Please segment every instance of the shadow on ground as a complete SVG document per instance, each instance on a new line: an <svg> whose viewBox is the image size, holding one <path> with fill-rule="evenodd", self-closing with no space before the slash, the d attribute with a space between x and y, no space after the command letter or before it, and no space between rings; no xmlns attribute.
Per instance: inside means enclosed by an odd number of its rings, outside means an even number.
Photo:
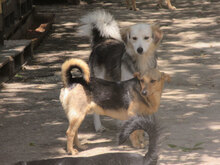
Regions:
<svg viewBox="0 0 220 165"><path fill-rule="evenodd" d="M161 106L158 115L162 124L165 128L163 132L164 137L161 146L160 164L188 164L192 165L205 164L217 164L219 161L220 148L219 143L219 106L220 94L219 96L220 82L219 74L220 67L219 63L220 43L219 17L220 13L220 3L216 0L203 1L203 0L192 1L188 0L176 1L177 11L170 11L166 9L157 9L155 1L137 1L137 5L140 10L136 12L127 10L125 6L125 2L122 4L115 0L95 2L89 5L83 4L79 6L65 5L37 6L38 11L46 13L56 13L56 18L54 27L50 35L43 42L35 52L34 59L30 62L9 82L5 84L5 88L1 89L0 98L0 141L1 145L0 158L3 164L10 164L22 160L30 160L66 156L66 146L65 132L68 125L67 120L59 102L59 91L62 86L60 78L60 65L68 58L74 57L87 60L90 50L89 39L77 37L77 31L79 17L96 8L104 8L111 12L119 22L120 26L124 27L139 22L159 22L164 32L164 38L158 51L159 61L159 68L172 75L172 82L166 86L162 99ZM89 143L89 149L80 153L79 156L88 156L108 152L123 151L144 153L144 150L136 150L130 147L128 143L122 146L117 146L117 135L118 130L115 125L115 120L105 117L102 118L103 124L110 129L101 134L94 133L92 116L90 114L83 123L79 132L83 143ZM195 149L194 145L198 145L199 149Z"/></svg>

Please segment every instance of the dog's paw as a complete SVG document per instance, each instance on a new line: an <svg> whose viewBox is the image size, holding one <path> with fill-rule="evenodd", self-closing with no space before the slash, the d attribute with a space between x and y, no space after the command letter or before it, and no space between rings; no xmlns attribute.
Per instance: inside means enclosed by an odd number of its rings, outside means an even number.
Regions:
<svg viewBox="0 0 220 165"><path fill-rule="evenodd" d="M169 6L169 10L176 10L176 7L175 6L171 6L170 8Z"/></svg>
<svg viewBox="0 0 220 165"><path fill-rule="evenodd" d="M78 149L84 150L88 149L88 146L86 145L81 145L76 147L80 148Z"/></svg>
<svg viewBox="0 0 220 165"><path fill-rule="evenodd" d="M142 148L142 144L140 143L135 142L137 143L132 143L132 146L137 149L141 149Z"/></svg>
<svg viewBox="0 0 220 165"><path fill-rule="evenodd" d="M137 143L132 143L132 146L137 149L141 149L145 148L146 144L143 142L135 142Z"/></svg>
<svg viewBox="0 0 220 165"><path fill-rule="evenodd" d="M95 131L98 133L101 133L106 131L107 129L103 126L102 125L99 127L95 127Z"/></svg>
<svg viewBox="0 0 220 165"><path fill-rule="evenodd" d="M142 149L146 147L147 143L148 142L142 142L140 146L141 149L142 147Z"/></svg>
<svg viewBox="0 0 220 165"><path fill-rule="evenodd" d="M149 141L147 140L145 140L141 142L143 146L143 148L147 146L149 143Z"/></svg>
<svg viewBox="0 0 220 165"><path fill-rule="evenodd" d="M160 9L164 7L162 5L158 3L157 6L158 9Z"/></svg>
<svg viewBox="0 0 220 165"><path fill-rule="evenodd" d="M139 8L135 8L134 11L139 11L140 9Z"/></svg>
<svg viewBox="0 0 220 165"><path fill-rule="evenodd" d="M72 150L68 150L68 155L74 155L78 154L78 150L74 149L70 149Z"/></svg>
<svg viewBox="0 0 220 165"><path fill-rule="evenodd" d="M131 139L132 146L137 149L143 148L142 147L142 146L141 142L137 139Z"/></svg>

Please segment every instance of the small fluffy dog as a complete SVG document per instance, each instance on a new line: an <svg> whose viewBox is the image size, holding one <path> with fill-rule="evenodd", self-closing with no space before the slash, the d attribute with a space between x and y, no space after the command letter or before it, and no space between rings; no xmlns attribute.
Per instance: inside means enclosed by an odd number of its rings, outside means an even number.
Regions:
<svg viewBox="0 0 220 165"><path fill-rule="evenodd" d="M146 23L140 23L124 29L120 31L119 27L117 23L111 14L103 10L97 10L89 13L80 19L79 36L86 36L90 38L91 42L92 51L89 58L89 64L92 76L95 77L111 81L116 81L127 80L133 78L133 74L136 72L143 74L151 69L156 68L157 64L157 58L155 52L161 40L162 40L163 34L158 25L150 25ZM96 131L103 130L103 126L101 124L100 119L98 115L94 115L94 123Z"/></svg>
<svg viewBox="0 0 220 165"><path fill-rule="evenodd" d="M130 9L136 11L139 9L136 7L136 0L126 0L127 5L128 9ZM168 9L172 10L176 10L176 7L171 4L171 0L165 0L166 5L167 5ZM158 5L161 9L163 5L163 2L164 0L158 0Z"/></svg>
<svg viewBox="0 0 220 165"><path fill-rule="evenodd" d="M83 61L79 59L70 59L62 64L62 79L65 87L61 89L60 98L61 103L69 121L69 126L67 132L67 152L73 154L77 153L77 150L73 148L73 141L76 147L81 149L85 149L85 147L81 145L78 139L77 132L79 128L87 113L92 113L94 112L101 115L105 115L116 119L123 120L127 120L128 118L137 114L151 114L156 112L160 104L160 100L164 83L165 81L169 81L169 75L159 72L157 69L153 70L147 74L142 76L138 72L133 79L127 81L119 82L112 82L101 79L90 77L90 73L88 65ZM71 72L72 68L78 68L82 73L84 77L79 77L73 78ZM132 145L137 148L141 148L141 145L137 138L138 137L134 134L131 138Z"/></svg>
<svg viewBox="0 0 220 165"><path fill-rule="evenodd" d="M27 162L19 162L14 165L53 165L88 165L142 165L155 165L157 164L158 156L159 145L160 127L158 123L156 121L154 116L137 116L132 118L131 118L123 124L121 131L119 135L119 144L121 144L128 139L129 135L134 131L138 129L143 129L149 136L149 143L148 152L143 156L138 154L130 153L108 153L94 156L90 157L80 157L70 158L72 157L60 158L43 160L39 160Z"/></svg>

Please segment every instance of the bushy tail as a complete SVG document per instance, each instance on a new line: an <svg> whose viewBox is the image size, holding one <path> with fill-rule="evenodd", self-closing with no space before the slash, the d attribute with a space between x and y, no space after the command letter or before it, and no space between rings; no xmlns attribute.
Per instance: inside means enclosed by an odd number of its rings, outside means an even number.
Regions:
<svg viewBox="0 0 220 165"><path fill-rule="evenodd" d="M121 144L125 142L128 138L131 133L136 130L144 130L149 136L149 143L148 152L145 154L144 159L144 165L156 165L157 163L158 158L159 142L159 135L160 129L159 125L156 121L155 116L151 115L152 116L137 116L130 119L123 124L122 129L119 136L119 144Z"/></svg>
<svg viewBox="0 0 220 165"><path fill-rule="evenodd" d="M121 37L119 28L117 23L111 14L103 10L98 10L91 12L86 15L80 19L80 24L82 25L78 28L78 32L79 36L86 36L91 38L93 44L95 44L104 38L113 38L119 40L121 40Z"/></svg>
<svg viewBox="0 0 220 165"><path fill-rule="evenodd" d="M67 87L74 83L74 80L71 73L71 70L75 68L79 69L82 73L83 74L83 78L86 83L89 83L90 79L90 72L88 64L84 61L80 59L76 59L72 58L73 59L70 59L64 62L62 66L61 72L62 76L62 80L64 84L64 87Z"/></svg>

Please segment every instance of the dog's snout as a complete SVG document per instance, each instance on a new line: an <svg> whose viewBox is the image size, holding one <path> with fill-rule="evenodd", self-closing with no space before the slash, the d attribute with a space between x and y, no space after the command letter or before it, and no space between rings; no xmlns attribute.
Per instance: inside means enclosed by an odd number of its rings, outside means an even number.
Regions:
<svg viewBox="0 0 220 165"><path fill-rule="evenodd" d="M140 46L137 50L138 53L141 54L143 53L143 48L141 47Z"/></svg>
<svg viewBox="0 0 220 165"><path fill-rule="evenodd" d="M142 93L142 95L146 96L147 94L147 90L143 90Z"/></svg>

